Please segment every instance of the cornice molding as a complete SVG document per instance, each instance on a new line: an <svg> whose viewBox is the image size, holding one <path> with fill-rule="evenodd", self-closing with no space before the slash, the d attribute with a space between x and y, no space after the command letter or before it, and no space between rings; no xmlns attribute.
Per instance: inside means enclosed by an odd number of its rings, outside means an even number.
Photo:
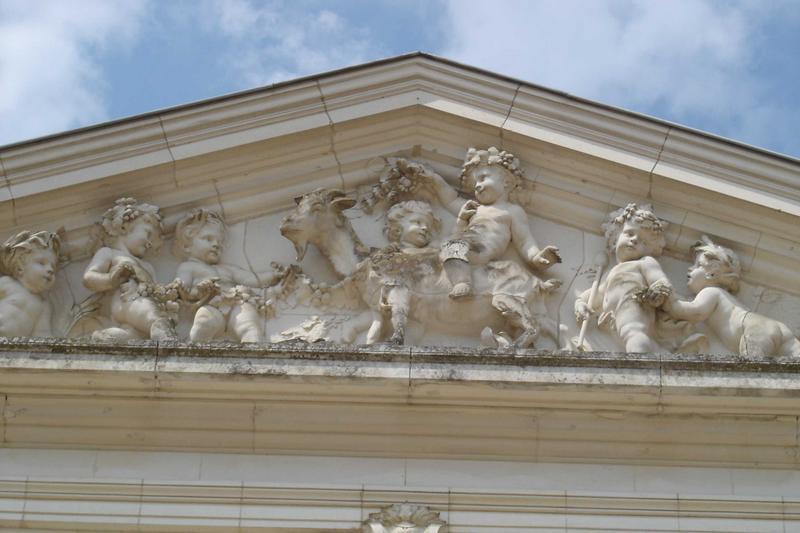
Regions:
<svg viewBox="0 0 800 533"><path fill-rule="evenodd" d="M241 528L254 532L319 531L354 531L383 507L399 502L424 506L441 515L452 529L477 526L473 521L479 515L483 528L493 531L516 531L532 524L547 525L559 530L569 525L570 531L592 530L599 525L622 527L633 520L637 531L660 531L690 528L694 531L717 531L734 521L747 531L790 530L800 522L800 501L784 498L746 498L734 496L641 495L582 492L518 492L415 490L394 490L377 487L299 487L246 483L179 483L100 481L75 481L62 479L33 478L25 480L0 479L0 527L72 529L103 531L157 531L194 532Z"/></svg>
<svg viewBox="0 0 800 533"><path fill-rule="evenodd" d="M796 215L800 214L800 164L795 160L759 151L651 119L479 71L425 55L412 55L380 63L247 93L117 123L0 149L7 177L17 197L34 192L23 183L52 176L61 177L53 188L75 183L77 171L87 180L110 175L108 161L128 161L128 166L147 167L303 131L416 105L420 105L565 147L592 153L592 146L607 148L594 154L650 172L664 146L662 174L679 181L712 171L718 179L700 186L748 183L748 201ZM773 197L776 190L788 195L787 204ZM665 146L666 131L672 131L670 142ZM751 177L743 181L745 171Z"/></svg>
<svg viewBox="0 0 800 533"><path fill-rule="evenodd" d="M0 391L3 395L2 445L13 447L54 447L310 454L365 454L369 456L596 462L797 468L800 464L797 416L800 362L775 360L746 361L733 357L588 353L495 352L466 349L380 348L318 345L194 345L142 343L110 347L65 340L15 341L4 342L0 354Z"/></svg>

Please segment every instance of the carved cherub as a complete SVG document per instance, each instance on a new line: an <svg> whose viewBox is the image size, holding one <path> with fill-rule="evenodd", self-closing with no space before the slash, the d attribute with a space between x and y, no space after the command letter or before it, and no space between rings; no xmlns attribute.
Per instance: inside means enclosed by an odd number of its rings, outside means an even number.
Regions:
<svg viewBox="0 0 800 533"><path fill-rule="evenodd" d="M660 256L666 243L664 234L667 223L656 216L650 209L640 208L635 204L628 204L625 208L612 212L604 226L608 247L614 251L617 263L599 285L593 299L589 302L591 290L587 290L579 296L575 303L576 320L580 323L588 319L591 314L601 312L597 324L612 326L624 342L626 353L658 352L662 349L655 340L656 309L664 303L672 292L672 287L656 258Z"/></svg>
<svg viewBox="0 0 800 533"><path fill-rule="evenodd" d="M664 305L665 310L673 317L695 323L705 321L711 329L729 349L743 356L774 356L783 355L800 357L800 342L785 324L746 309L734 296L738 291L741 274L740 260L732 250L714 243L706 235L693 247L695 259L688 272L688 287L696 297L691 301L682 301L673 295Z"/></svg>
<svg viewBox="0 0 800 533"><path fill-rule="evenodd" d="M373 321L367 333L367 343L371 344L380 340L387 318L391 321L392 333L389 342L395 344L404 344L407 320L411 305L412 289L424 278L437 272L439 249L429 246L433 236L440 229L440 222L428 203L417 201L407 201L396 204L389 210L384 231L391 244L372 256L371 261L372 273L380 278L381 287L380 298L380 310L373 313Z"/></svg>
<svg viewBox="0 0 800 533"><path fill-rule="evenodd" d="M240 342L264 342L264 299L260 296L258 287L274 285L281 277L273 273L253 273L234 265L220 263L225 236L225 224L220 215L214 212L196 208L177 223L173 252L187 259L178 266L176 282L183 300L198 305L190 332L190 341L203 342L211 340L229 330Z"/></svg>
<svg viewBox="0 0 800 533"><path fill-rule="evenodd" d="M491 147L487 150L469 149L461 173L462 189L473 189L476 200L463 201L457 194L441 177L434 173L430 176L440 201L457 217L453 238L443 245L442 254L445 272L452 286L450 297L458 298L472 294L472 265L484 265L500 258L505 254L509 244L513 244L527 263L536 270L543 270L561 261L558 248L550 245L540 249L530 230L527 216L523 208L509 201L509 193L518 186L522 173L517 160L512 154Z"/></svg>
<svg viewBox="0 0 800 533"><path fill-rule="evenodd" d="M45 292L51 288L55 280L55 274L58 264L61 243L59 238L55 233L44 231L34 233L23 231L7 240L0 249L0 269L4 275L0 279L0 336L48 337L52 334L51 318L52 314L50 304L44 297Z"/></svg>
<svg viewBox="0 0 800 533"><path fill-rule="evenodd" d="M84 274L83 282L86 287L95 292L112 292L111 307L111 317L119 325L94 333L94 338L121 340L144 337L156 340L172 340L176 338L174 323L167 308L169 300L174 299L173 291L168 287L157 285L153 266L142 258L160 244L162 236L161 218L158 207L129 198L120 198L103 215L99 227L105 245L96 251Z"/></svg>

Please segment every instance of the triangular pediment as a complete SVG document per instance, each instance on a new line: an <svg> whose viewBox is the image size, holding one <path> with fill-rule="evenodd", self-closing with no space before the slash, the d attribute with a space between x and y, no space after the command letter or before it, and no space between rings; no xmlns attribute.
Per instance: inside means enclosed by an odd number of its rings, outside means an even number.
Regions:
<svg viewBox="0 0 800 533"><path fill-rule="evenodd" d="M231 230L229 258L247 268L265 268L270 262L293 263L295 249L277 232L281 220L292 208L294 198L319 188L340 189L358 200L375 184L391 159L400 157L422 163L456 186L467 148L495 146L517 155L526 174L519 201L530 217L531 230L539 243L559 246L565 261L550 272L564 284L547 302L548 313L565 329L564 336L576 336L572 307L576 295L590 286L595 255L603 248L601 225L608 213L631 202L652 205L657 215L669 223L664 264L677 289L684 290L691 245L705 234L737 253L744 270L741 298L749 308L786 321L795 332L800 328L800 280L800 164L795 160L674 125L423 54L413 54L0 148L4 182L0 228L5 236L23 230L62 229L70 262L65 271L71 286L61 291L65 300L85 295L79 276L90 257L91 228L117 197L133 197L161 206L169 236L180 218L197 206L222 212ZM347 213L365 244L378 248L387 244L382 232L385 211L366 214L356 208ZM309 276L332 283L338 280L327 262L313 250L300 264ZM154 261L160 282L170 280L177 263L166 247ZM454 220L439 204L436 208L449 232ZM596 347L613 350L613 343L600 339ZM458 342L452 336L425 342ZM320 314L306 307L298 316ZM293 320L283 316L279 330Z"/></svg>

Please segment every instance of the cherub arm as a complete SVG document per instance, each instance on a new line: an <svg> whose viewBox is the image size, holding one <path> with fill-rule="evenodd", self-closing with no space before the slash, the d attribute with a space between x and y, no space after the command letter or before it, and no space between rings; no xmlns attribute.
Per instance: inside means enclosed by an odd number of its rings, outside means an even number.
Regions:
<svg viewBox="0 0 800 533"><path fill-rule="evenodd" d="M640 261L641 271L648 286L645 295L645 302L654 307L659 307L664 304L672 293L672 286L657 260L650 256L645 256Z"/></svg>
<svg viewBox="0 0 800 533"><path fill-rule="evenodd" d="M219 291L218 277L211 277L197 276L196 265L191 262L184 262L179 265L173 284L178 293L183 300L191 303L195 303L213 296Z"/></svg>
<svg viewBox="0 0 800 533"><path fill-rule="evenodd" d="M579 324L585 320L591 315L598 312L602 309L602 304L606 290L606 280L602 280L594 296L590 302L591 288L587 289L577 297L574 306L574 310L576 318L576 322Z"/></svg>
<svg viewBox="0 0 800 533"><path fill-rule="evenodd" d="M710 287L706 287L699 292L693 301L683 301L679 300L675 297L669 299L664 306L666 310L672 317L694 323L703 321L709 318L715 311L719 303L719 289Z"/></svg>
<svg viewBox="0 0 800 533"><path fill-rule="evenodd" d="M95 292L102 292L114 289L135 274L131 265L121 264L112 269L113 251L109 248L100 248L95 254L87 267L83 277L83 283L89 289Z"/></svg>
<svg viewBox="0 0 800 533"><path fill-rule="evenodd" d="M428 172L424 175L430 179L439 200L446 209L454 215L458 217L464 203L464 199L458 196L457 192L438 174L434 172Z"/></svg>
<svg viewBox="0 0 800 533"><path fill-rule="evenodd" d="M518 251L527 262L533 267L539 269L544 269L548 268L554 264L561 262L561 259L558 248L554 246L547 246L543 249L540 249L537 242L531 233L527 217L523 210L517 206L513 206L510 211L511 223L512 242Z"/></svg>

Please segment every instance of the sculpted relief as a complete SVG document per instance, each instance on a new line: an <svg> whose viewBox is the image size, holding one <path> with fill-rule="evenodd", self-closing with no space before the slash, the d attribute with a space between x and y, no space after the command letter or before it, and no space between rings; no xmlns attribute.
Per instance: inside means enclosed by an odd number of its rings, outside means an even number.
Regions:
<svg viewBox="0 0 800 533"><path fill-rule="evenodd" d="M60 236L46 231L18 233L3 245L0 258L0 333L5 336L83 336L115 342L137 339L257 343L281 341L412 344L459 344L522 348L701 353L726 351L746 356L800 356L800 343L791 326L757 313L735 296L742 283L742 267L736 253L705 238L691 250L694 258L683 295L679 261L664 256L667 224L649 206L632 204L610 213L603 227L606 245L583 249L565 237L579 232L530 216L524 200L524 171L513 154L493 148L468 150L455 188L429 166L405 159L391 159L375 184L350 194L330 189L317 189L296 199L296 206L278 222L274 217L227 226L222 212L197 208L181 215L167 228L158 206L123 197L104 212L96 227L97 244L88 263L69 262L59 269ZM295 264L290 263L285 242L292 244ZM580 236L580 242L594 243L594 236ZM160 246L165 238L172 239L172 247Z"/></svg>

